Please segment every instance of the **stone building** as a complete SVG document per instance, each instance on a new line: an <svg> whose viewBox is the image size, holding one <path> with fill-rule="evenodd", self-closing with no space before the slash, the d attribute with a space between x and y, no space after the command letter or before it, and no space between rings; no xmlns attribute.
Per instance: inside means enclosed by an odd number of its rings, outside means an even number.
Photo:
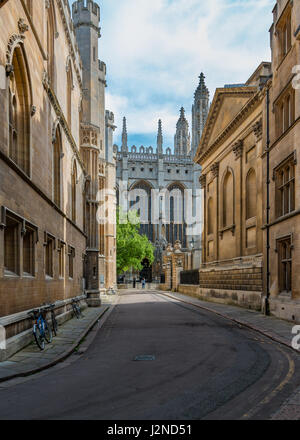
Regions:
<svg viewBox="0 0 300 440"><path fill-rule="evenodd" d="M191 209L196 218L197 195L199 203L199 180L201 168L193 162L196 142L203 130L203 122L206 118L209 106L209 93L204 81L204 75L201 73L199 86L196 91L193 108L192 145L188 122L185 116L185 110L181 108L174 138L174 151L169 147L164 150L162 123L160 119L158 123L157 144L155 152L152 146L146 148L133 146L129 149L128 144L127 121L123 119L122 145L119 149L116 145L117 153L117 184L120 204L122 204L122 195L124 191L137 190L142 191L148 195L148 203L146 207L136 204L138 197L131 201L130 206L139 207L142 221L141 233L146 234L156 247L156 260L152 269L146 275L149 280L160 277L162 254L168 244L174 246L176 241L180 241L184 250L191 249L191 242L194 246L192 266L199 267L201 256L201 243L199 230L188 228L185 222L184 210L187 203L185 190L190 190ZM182 202L176 205L172 196L164 198L159 207L159 219L157 224L152 224L151 211L155 202L153 198L153 191L162 191L168 189L169 194L182 193ZM165 217L162 215L165 208Z"/></svg>
<svg viewBox="0 0 300 440"><path fill-rule="evenodd" d="M261 308L263 293L263 226L262 159L264 148L262 139L264 95L261 90L270 73L270 63L262 63L247 82L242 85L230 85L217 89L214 97L200 142L195 160L202 168L201 183L204 194L204 229L202 237L202 263L200 269L200 286L191 287L180 286L180 291L185 292L192 288L199 296L216 301L235 303L257 309Z"/></svg>
<svg viewBox="0 0 300 440"><path fill-rule="evenodd" d="M98 305L100 301L100 291L102 287L113 287L115 270L114 261L114 230L105 225L99 226L96 220L98 188L114 180L114 159L112 151L113 114L105 114L105 65L98 60L98 46L100 11L98 6L92 1L78 1L73 4L73 20L67 0L9 0L0 8L0 68L6 72L5 87L0 90L1 125L0 134L0 324L5 326L8 340L7 351L0 354L5 357L28 342L31 337L31 323L27 315L28 311L45 303L57 303L57 313L63 320L68 316L72 297L82 297L86 287L89 305Z"/></svg>
<svg viewBox="0 0 300 440"><path fill-rule="evenodd" d="M272 57L272 79L268 82L269 104L269 115L265 111L265 142L269 149L265 151L262 158L263 162L263 181L267 182L267 170L269 169L270 180L269 191L270 200L269 223L267 217L264 218L264 250L266 294L270 293L270 305L271 313L288 320L300 322L300 177L299 166L300 148L299 144L300 134L300 83L299 78L300 66L300 4L296 1L281 0L276 2L273 12L273 23L270 30ZM267 271L268 245L270 246L269 257L269 293L267 287ZM264 212L267 212L267 186L264 184ZM269 168L268 163L267 151L269 151Z"/></svg>

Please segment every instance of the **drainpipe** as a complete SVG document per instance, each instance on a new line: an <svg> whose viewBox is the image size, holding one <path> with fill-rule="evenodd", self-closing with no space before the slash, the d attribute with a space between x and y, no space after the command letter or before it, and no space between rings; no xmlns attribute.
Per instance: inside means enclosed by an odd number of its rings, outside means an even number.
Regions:
<svg viewBox="0 0 300 440"><path fill-rule="evenodd" d="M270 300L269 302L270 296L270 153L269 149L270 145L270 90L268 85L267 87L267 129L266 127L267 135L266 143L267 165L267 182L266 180L267 188L267 204L266 213L267 219L266 217L267 241L267 263L266 261L267 266L266 269L267 273L266 290L265 309L265 313L268 317L270 314Z"/></svg>

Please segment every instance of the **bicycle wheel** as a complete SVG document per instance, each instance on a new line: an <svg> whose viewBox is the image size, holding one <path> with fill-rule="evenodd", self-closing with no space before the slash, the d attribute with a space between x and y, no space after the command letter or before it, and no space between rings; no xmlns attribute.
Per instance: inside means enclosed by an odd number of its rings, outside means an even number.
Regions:
<svg viewBox="0 0 300 440"><path fill-rule="evenodd" d="M78 319L80 318L77 306L78 305L74 304L72 305L73 309L74 317L76 317Z"/></svg>
<svg viewBox="0 0 300 440"><path fill-rule="evenodd" d="M33 332L35 340L35 341L37 345L40 349L40 350L44 350L45 348L45 343L44 336L42 334L41 330L39 326L35 326Z"/></svg>
<svg viewBox="0 0 300 440"><path fill-rule="evenodd" d="M52 331L54 336L57 336L58 330L58 324L56 319L54 315L52 318Z"/></svg>
<svg viewBox="0 0 300 440"><path fill-rule="evenodd" d="M50 327L46 321L44 323L44 328L45 338L48 343L51 343L53 339L52 331Z"/></svg>

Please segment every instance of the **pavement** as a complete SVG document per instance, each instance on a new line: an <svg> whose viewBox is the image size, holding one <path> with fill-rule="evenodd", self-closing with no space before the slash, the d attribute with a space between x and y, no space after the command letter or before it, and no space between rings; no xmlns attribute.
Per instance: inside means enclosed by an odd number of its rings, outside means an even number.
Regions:
<svg viewBox="0 0 300 440"><path fill-rule="evenodd" d="M73 318L59 327L57 336L53 338L52 343L48 344L46 342L45 350L41 351L34 341L29 345L14 355L6 361L0 363L0 383L20 377L25 377L40 372L53 366L64 360L77 350L80 344L84 343L84 339L96 324L106 313L109 309L111 305L115 303L118 297L109 296L105 296L102 301L102 306L97 308L88 308L83 311L83 317L79 319Z"/></svg>
<svg viewBox="0 0 300 440"><path fill-rule="evenodd" d="M167 292L157 291L157 293L166 295L186 303L195 305L195 306L214 313L222 317L252 329L268 337L273 340L282 344L292 349L292 339L294 336L291 331L296 324L282 320L272 316L266 316L260 312L235 306L218 303L213 303L175 292Z"/></svg>
<svg viewBox="0 0 300 440"><path fill-rule="evenodd" d="M291 405L297 405L295 393L300 387L300 355L287 346L232 320L206 309L211 304L205 304L206 308L189 303L190 297L174 298L172 293L166 295L161 292L131 290L122 292L118 298L118 303L105 314L101 328L96 325L78 351L58 365L41 373L0 384L0 419L81 420L242 420L250 419L266 420L292 413ZM297 411L294 406L291 417L298 418ZM244 310L236 309L236 315ZM93 341L88 341L93 332ZM222 314L228 309L224 306Z"/></svg>

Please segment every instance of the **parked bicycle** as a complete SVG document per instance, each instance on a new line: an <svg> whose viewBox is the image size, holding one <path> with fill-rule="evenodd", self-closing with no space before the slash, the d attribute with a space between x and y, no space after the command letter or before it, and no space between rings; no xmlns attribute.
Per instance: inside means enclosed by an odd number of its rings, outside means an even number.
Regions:
<svg viewBox="0 0 300 440"><path fill-rule="evenodd" d="M45 348L45 341L49 343L51 343L53 338L52 333L52 331L45 318L46 314L45 310L43 309L36 309L29 312L29 316L33 319L34 322L33 327L33 333L37 346L42 350L46 349Z"/></svg>
<svg viewBox="0 0 300 440"><path fill-rule="evenodd" d="M77 319L79 319L83 317L83 315L79 304L79 300L73 299L72 302L72 307L74 315Z"/></svg>
<svg viewBox="0 0 300 440"><path fill-rule="evenodd" d="M50 311L51 315L51 317L52 331L54 336L57 336L58 330L58 323L56 319L55 310L55 304L51 304L45 307L45 311Z"/></svg>

